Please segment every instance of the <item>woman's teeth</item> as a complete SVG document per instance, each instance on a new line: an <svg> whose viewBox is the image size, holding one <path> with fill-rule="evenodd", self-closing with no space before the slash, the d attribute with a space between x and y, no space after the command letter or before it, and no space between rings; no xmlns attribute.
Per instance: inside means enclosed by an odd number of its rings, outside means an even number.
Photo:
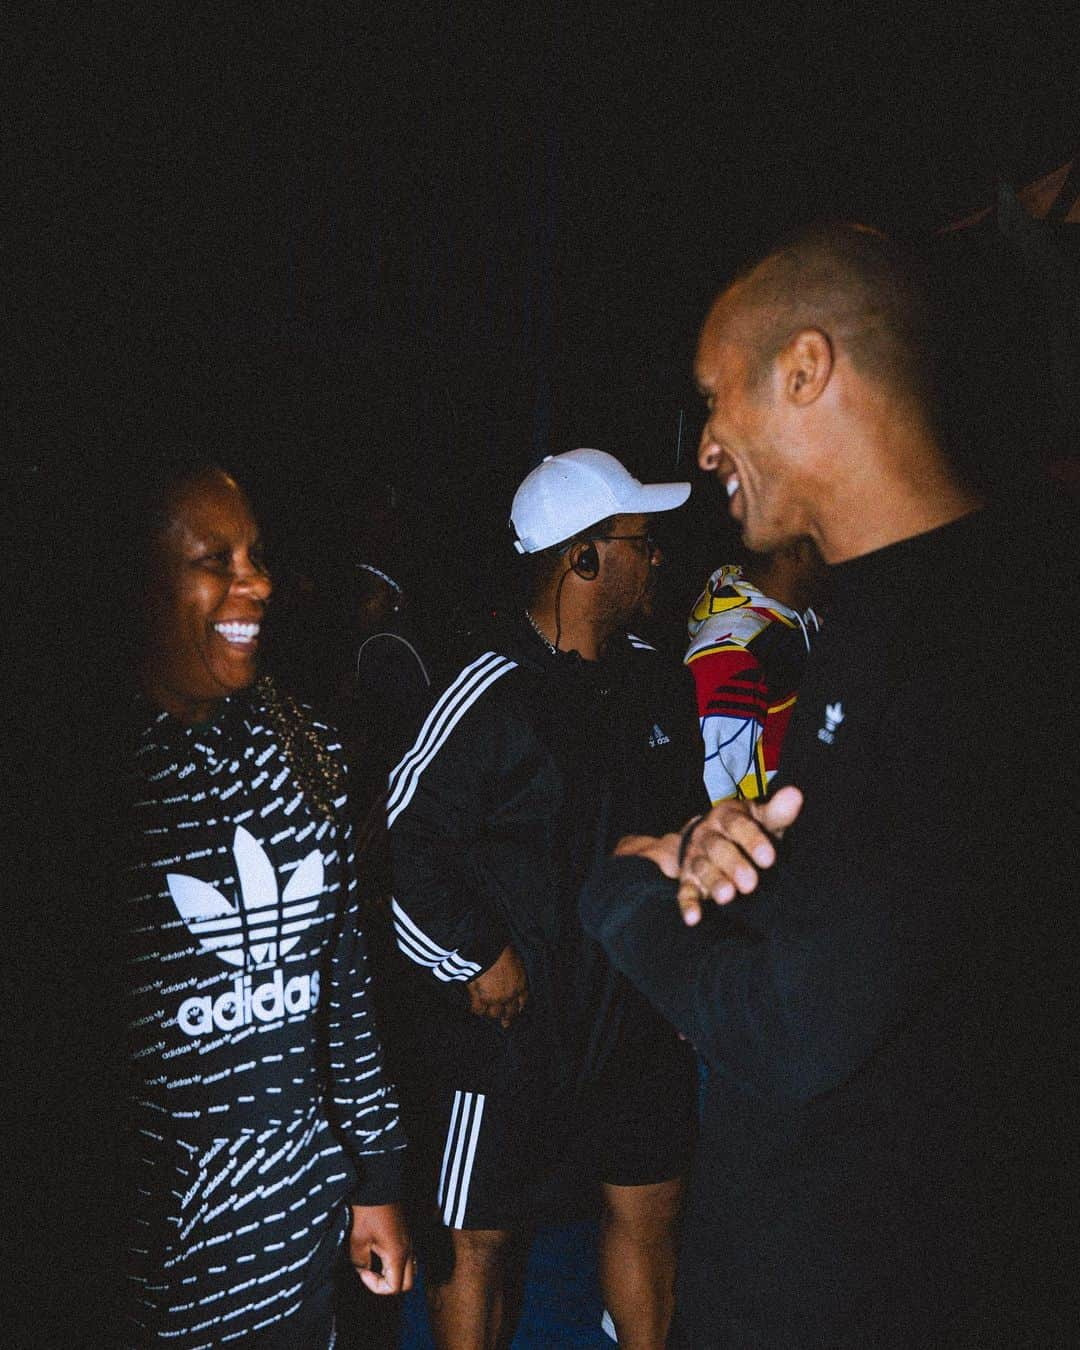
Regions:
<svg viewBox="0 0 1080 1350"><path fill-rule="evenodd" d="M214 628L227 642L238 644L245 644L254 640L258 637L260 629L260 623L224 622L226 623L215 623Z"/></svg>

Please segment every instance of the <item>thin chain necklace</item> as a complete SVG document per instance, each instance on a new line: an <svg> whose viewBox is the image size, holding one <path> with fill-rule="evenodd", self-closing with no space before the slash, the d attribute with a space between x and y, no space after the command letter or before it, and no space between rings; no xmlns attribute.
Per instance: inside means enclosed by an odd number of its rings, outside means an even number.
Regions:
<svg viewBox="0 0 1080 1350"><path fill-rule="evenodd" d="M550 652L553 655L557 653L557 648L547 637L539 627L527 608L523 611L526 618L533 630Z"/></svg>

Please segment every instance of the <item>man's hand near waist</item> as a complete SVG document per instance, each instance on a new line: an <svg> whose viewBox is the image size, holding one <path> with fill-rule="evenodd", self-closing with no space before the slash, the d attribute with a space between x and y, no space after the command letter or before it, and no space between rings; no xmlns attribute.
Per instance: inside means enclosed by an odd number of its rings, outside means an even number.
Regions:
<svg viewBox="0 0 1080 1350"><path fill-rule="evenodd" d="M491 966L466 984L471 1013L498 1021L502 1027L508 1028L524 1007L528 997L527 977L521 960L512 945L507 945Z"/></svg>

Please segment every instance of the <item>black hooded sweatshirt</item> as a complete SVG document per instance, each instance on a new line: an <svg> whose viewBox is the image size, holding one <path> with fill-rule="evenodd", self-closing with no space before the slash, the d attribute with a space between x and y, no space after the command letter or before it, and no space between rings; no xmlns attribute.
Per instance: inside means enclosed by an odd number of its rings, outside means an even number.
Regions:
<svg viewBox="0 0 1080 1350"><path fill-rule="evenodd" d="M776 782L800 786L806 802L756 891L686 928L673 901L674 885L645 860L613 858L600 867L583 899L582 919L620 969L688 1036L711 1066L699 1151L688 1201L677 1296L677 1344L694 1347L923 1346L955 1325L981 1344L1010 1344L1009 1320L1056 1315L1073 1281L1062 1240L1069 1208L1063 1179L1076 1011L1069 996L1076 945L1075 858L1077 787L1075 740L1064 728L1075 703L1076 668L1061 642L1075 627L1075 567L985 511L833 568L834 608L812 655Z"/></svg>

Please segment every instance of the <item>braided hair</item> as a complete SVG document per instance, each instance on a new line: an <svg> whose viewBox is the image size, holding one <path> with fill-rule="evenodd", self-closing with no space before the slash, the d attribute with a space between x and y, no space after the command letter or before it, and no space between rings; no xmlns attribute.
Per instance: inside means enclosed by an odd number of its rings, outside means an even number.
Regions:
<svg viewBox="0 0 1080 1350"><path fill-rule="evenodd" d="M268 719L292 774L304 797L331 823L336 819L335 802L346 790L343 767L338 757L329 750L307 712L291 695L280 690L271 676L264 673L256 682L254 690L264 705Z"/></svg>

